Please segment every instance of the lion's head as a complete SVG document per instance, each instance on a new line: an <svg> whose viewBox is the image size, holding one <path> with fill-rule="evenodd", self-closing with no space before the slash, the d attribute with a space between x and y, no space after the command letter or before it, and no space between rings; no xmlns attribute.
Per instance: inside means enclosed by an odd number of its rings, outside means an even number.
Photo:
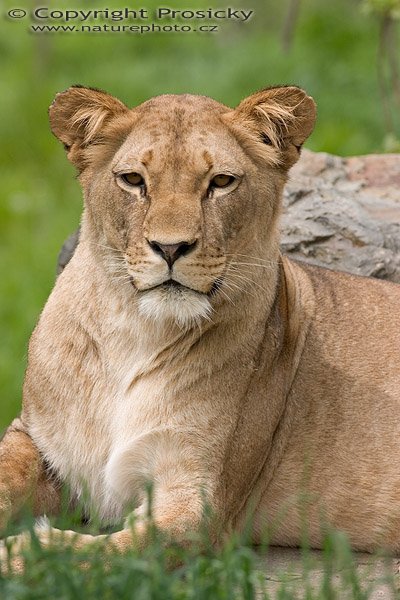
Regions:
<svg viewBox="0 0 400 600"><path fill-rule="evenodd" d="M190 95L167 95L156 97L133 109L128 109L122 102L99 90L75 86L57 95L49 111L52 130L65 146L69 158L79 170L85 199L85 208L82 237L92 245L98 259L113 278L118 278L136 294L140 313L148 318L165 321L171 318L183 327L208 317L219 304L235 301L247 289L256 288L260 270L273 269L279 256L278 239L276 224L282 190L288 169L296 162L301 146L313 129L315 118L315 103L302 89L292 86L268 88L247 98L234 110L206 97Z"/></svg>

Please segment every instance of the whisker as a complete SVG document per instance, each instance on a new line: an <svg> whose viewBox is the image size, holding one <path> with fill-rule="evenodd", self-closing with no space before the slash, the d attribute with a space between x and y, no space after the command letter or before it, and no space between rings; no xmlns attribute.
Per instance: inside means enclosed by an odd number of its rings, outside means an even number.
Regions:
<svg viewBox="0 0 400 600"><path fill-rule="evenodd" d="M238 285L238 282L232 281L229 275L233 275L238 277L246 281L259 285L251 279L244 276L245 275L240 276L236 271L238 270L233 271L230 273L228 268L222 279L221 285L218 289L216 293L221 292L235 307L236 305L230 297L222 288L226 288L234 293L235 289L241 292L249 295L253 298L256 298L256 295L249 290L242 286ZM215 282L218 277L203 274L202 277L210 281Z"/></svg>
<svg viewBox="0 0 400 600"><path fill-rule="evenodd" d="M256 286L260 289L265 292L267 292L267 289L263 286L257 282L250 278L242 274L244 273L238 273L237 271L233 271L233 273L231 273L231 275L240 279L246 282Z"/></svg>
<svg viewBox="0 0 400 600"><path fill-rule="evenodd" d="M230 273L233 276L238 277L244 281L256 285L262 289L266 290L263 286L252 278L247 276L241 271L235 267L234 266Z"/></svg>
<svg viewBox="0 0 400 600"><path fill-rule="evenodd" d="M235 282L230 279L228 279L229 285L232 286L241 292L250 296L251 297L256 299L256 295L249 289L247 289L243 286L241 286L237 283L239 282Z"/></svg>
<svg viewBox="0 0 400 600"><path fill-rule="evenodd" d="M236 253L227 253L226 256L231 256L236 257L236 256L245 258L251 260L255 260L266 263L275 265L277 264L281 264L281 260L275 261L277 260L264 259L260 257L250 255L246 254Z"/></svg>
<svg viewBox="0 0 400 600"><path fill-rule="evenodd" d="M105 256L105 262L108 262L118 264L126 264L126 263L125 259L121 256L111 255L113 256Z"/></svg>
<svg viewBox="0 0 400 600"><path fill-rule="evenodd" d="M129 278L130 276L130 274L125 270L121 270L109 269L109 274L114 277L124 277Z"/></svg>
<svg viewBox="0 0 400 600"><path fill-rule="evenodd" d="M89 242L91 245L102 248L110 250L119 254L123 253L122 252L122 251L114 247L103 244L102 244L95 242Z"/></svg>
<svg viewBox="0 0 400 600"><path fill-rule="evenodd" d="M106 261L106 266L108 266L112 268L116 268L120 269L125 268L126 270L126 264L121 262L116 262Z"/></svg>
<svg viewBox="0 0 400 600"><path fill-rule="evenodd" d="M126 262L124 257L120 254L112 254L114 255L109 255L105 256L105 260L114 260L118 262Z"/></svg>
<svg viewBox="0 0 400 600"><path fill-rule="evenodd" d="M241 286L236 282L229 280L231 279L225 278L222 285L224 285L233 292L234 292L236 288L238 290L241 292L247 292L247 290L243 287Z"/></svg>
<svg viewBox="0 0 400 600"><path fill-rule="evenodd" d="M240 262L233 261L229 264L231 265L238 266L252 266L256 267L261 268L272 270L273 268L272 264L270 265L262 265L254 263Z"/></svg>
<svg viewBox="0 0 400 600"><path fill-rule="evenodd" d="M129 282L131 281L131 277L128 275L115 275L117 276L112 276L112 280L115 281L125 281Z"/></svg>
<svg viewBox="0 0 400 600"><path fill-rule="evenodd" d="M228 294L223 288L224 283L222 283L222 285L217 289L216 293L221 292L221 293L233 306L237 306L236 305L232 299ZM229 288L230 290L229 286L225 286Z"/></svg>
<svg viewBox="0 0 400 600"><path fill-rule="evenodd" d="M215 325L215 323L211 317L210 315L206 314L202 317L206 320L214 325ZM199 327L200 327L201 321L202 320L198 319L199 323Z"/></svg>

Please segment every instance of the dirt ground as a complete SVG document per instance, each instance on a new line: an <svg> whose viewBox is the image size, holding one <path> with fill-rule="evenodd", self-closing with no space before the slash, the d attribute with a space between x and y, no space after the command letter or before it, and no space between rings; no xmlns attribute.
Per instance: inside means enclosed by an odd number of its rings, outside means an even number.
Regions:
<svg viewBox="0 0 400 600"><path fill-rule="evenodd" d="M297 592L300 599L309 585L314 592L322 591L327 570L323 553L314 549L305 556L299 549L289 548L270 548L266 555L259 554L258 566L265 574L265 584L267 592L272 595L285 585L287 589ZM400 588L399 559L385 558L363 553L355 553L354 557L357 578L360 583L363 591L371 590L368 600L392 600L399 597L396 592ZM361 597L354 594L354 566L349 563L347 567L343 564L333 568L331 581L337 592L337 597L344 600L348 598ZM321 598L329 598L332 596L321 594ZM307 576L303 576L305 572L309 572Z"/></svg>

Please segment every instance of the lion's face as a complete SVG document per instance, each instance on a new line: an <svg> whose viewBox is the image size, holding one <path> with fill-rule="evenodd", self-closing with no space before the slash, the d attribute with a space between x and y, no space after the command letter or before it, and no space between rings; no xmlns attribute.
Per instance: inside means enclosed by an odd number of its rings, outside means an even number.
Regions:
<svg viewBox="0 0 400 600"><path fill-rule="evenodd" d="M140 310L146 317L164 321L172 318L184 326L208 317L219 302L232 302L245 289L254 285L253 271L272 264L277 258L276 220L281 192L287 169L297 159L298 149L304 139L304 130L311 131L314 120L314 103L299 88L274 88L258 94L270 94L270 114L265 117L264 106L259 113L260 99L250 108L248 98L234 111L206 97L185 95L157 97L132 110L102 92L80 88L72 88L57 97L50 111L53 130L66 146L71 159L81 171L80 179L85 193L86 215L92 242L112 277L131 285L132 292L136 291ZM286 104L278 104L275 90L286 90Z"/></svg>

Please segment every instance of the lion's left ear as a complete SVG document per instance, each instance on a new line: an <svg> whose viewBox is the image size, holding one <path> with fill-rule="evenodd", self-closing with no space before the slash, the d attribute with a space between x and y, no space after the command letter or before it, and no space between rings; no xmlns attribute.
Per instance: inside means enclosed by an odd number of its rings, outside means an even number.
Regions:
<svg viewBox="0 0 400 600"><path fill-rule="evenodd" d="M296 162L301 146L311 133L315 124L316 114L316 105L313 99L303 90L295 86L283 86L267 88L248 97L241 102L234 112L234 121L242 127L246 128L258 136L259 141L280 151L283 155L283 162L285 166L289 167Z"/></svg>

